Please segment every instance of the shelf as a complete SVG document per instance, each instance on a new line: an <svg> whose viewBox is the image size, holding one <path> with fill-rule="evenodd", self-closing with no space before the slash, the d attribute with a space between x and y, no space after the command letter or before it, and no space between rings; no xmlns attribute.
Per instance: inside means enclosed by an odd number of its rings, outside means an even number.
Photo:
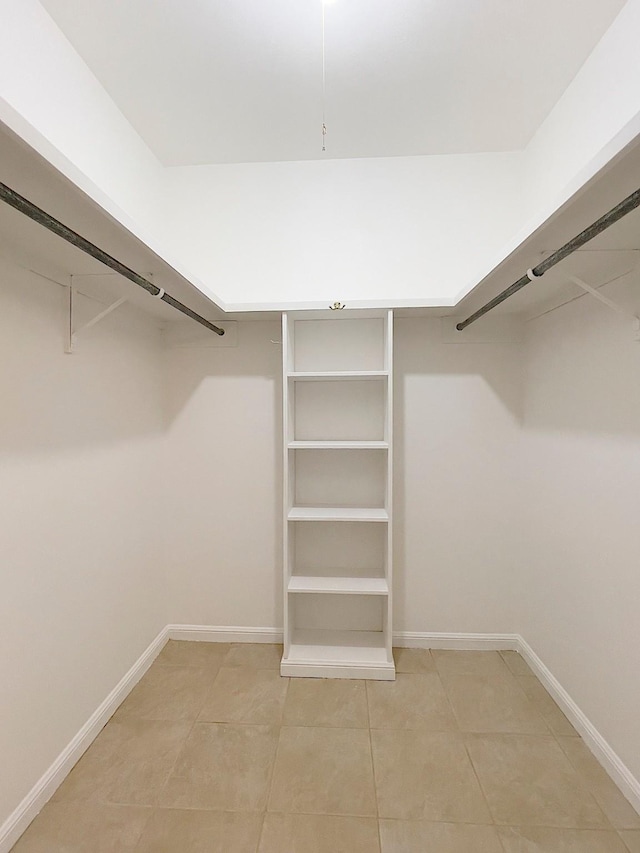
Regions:
<svg viewBox="0 0 640 853"><path fill-rule="evenodd" d="M338 312L284 312L282 317L283 367L283 453L284 532L283 541L285 651L279 672L285 677L394 680L395 667L391 653L392 627L392 563L391 530L392 499L393 311L381 310L373 313L356 310L347 318Z"/></svg>
<svg viewBox="0 0 640 853"><path fill-rule="evenodd" d="M306 630L298 629L293 632L292 640L287 661L296 662L336 663L360 665L388 664L383 632L315 630Z"/></svg>
<svg viewBox="0 0 640 853"><path fill-rule="evenodd" d="M289 379L296 381L321 381L336 380L351 381L374 380L386 379L389 375L389 371L331 371L327 372L290 372L287 374Z"/></svg>
<svg viewBox="0 0 640 853"><path fill-rule="evenodd" d="M292 441L288 443L288 448L297 450L302 449L377 449L386 450L390 447L387 441L373 441L367 440L363 441L353 440L317 440L315 441Z"/></svg>
<svg viewBox="0 0 640 853"><path fill-rule="evenodd" d="M288 586L288 592L301 594L310 593L347 594L389 595L387 579L372 577L308 576L291 576Z"/></svg>
<svg viewBox="0 0 640 853"><path fill-rule="evenodd" d="M288 521L352 521L375 522L388 522L389 518L387 511L381 508L360 508L338 507L292 507L288 512Z"/></svg>
<svg viewBox="0 0 640 853"><path fill-rule="evenodd" d="M382 632L341 631L321 630L294 630L288 656L282 659L281 670L282 675L309 677L364 678L383 680L393 680L396 676L393 662L388 660Z"/></svg>

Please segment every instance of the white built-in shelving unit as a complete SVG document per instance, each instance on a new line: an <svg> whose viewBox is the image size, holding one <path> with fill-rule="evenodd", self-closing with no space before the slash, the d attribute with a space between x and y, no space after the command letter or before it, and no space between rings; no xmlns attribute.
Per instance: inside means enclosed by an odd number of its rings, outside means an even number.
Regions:
<svg viewBox="0 0 640 853"><path fill-rule="evenodd" d="M393 312L346 310L284 313L283 317L284 501L284 555L285 635L281 674L287 676L361 678L389 680L396 678L391 646L392 514L392 386Z"/></svg>

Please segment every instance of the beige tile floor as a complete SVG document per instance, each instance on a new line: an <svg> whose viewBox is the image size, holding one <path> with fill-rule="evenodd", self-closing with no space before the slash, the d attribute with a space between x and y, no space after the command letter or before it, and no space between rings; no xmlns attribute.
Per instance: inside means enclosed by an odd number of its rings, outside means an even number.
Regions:
<svg viewBox="0 0 640 853"><path fill-rule="evenodd" d="M281 649L277 646L170 642L16 846L13 853L630 853L640 853L640 819L584 745L558 707L516 653L395 650L398 677L395 683L281 678L278 671Z"/></svg>

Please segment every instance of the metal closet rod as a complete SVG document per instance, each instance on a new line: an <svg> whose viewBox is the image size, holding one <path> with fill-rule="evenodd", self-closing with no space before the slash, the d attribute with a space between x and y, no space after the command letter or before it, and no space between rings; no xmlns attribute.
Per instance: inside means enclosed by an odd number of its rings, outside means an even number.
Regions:
<svg viewBox="0 0 640 853"><path fill-rule="evenodd" d="M183 304L159 287L138 274L104 251L72 230L0 181L0 198L14 208L82 251L109 267L122 276L144 289L154 297L158 298L183 314L194 320L220 336L225 335L225 330L215 325Z"/></svg>
<svg viewBox="0 0 640 853"><path fill-rule="evenodd" d="M640 190L639 188L620 203L532 269L510 286L497 295L465 320L456 325L456 330L461 331L523 288L535 279L540 277L551 268L608 228L627 214L640 206Z"/></svg>

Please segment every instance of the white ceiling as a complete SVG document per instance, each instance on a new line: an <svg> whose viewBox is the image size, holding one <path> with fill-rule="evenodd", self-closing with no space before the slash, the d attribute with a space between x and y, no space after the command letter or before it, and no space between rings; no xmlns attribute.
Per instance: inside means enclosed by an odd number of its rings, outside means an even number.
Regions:
<svg viewBox="0 0 640 853"><path fill-rule="evenodd" d="M384 156L514 150L525 146L623 5L625 0L336 0L326 6L327 154L321 154L322 89L321 84L321 0L40 0L149 147L167 165Z"/></svg>
<svg viewBox="0 0 640 853"><path fill-rule="evenodd" d="M4 182L132 268L144 275L211 321L254 318L248 314L224 314L201 292L108 215L13 134L0 128L0 181ZM640 185L640 145L639 141L618 157L579 194L509 256L455 308L402 309L397 316L418 314L467 316L520 277L527 268L534 266L544 257L581 231ZM69 283L69 276L83 276L81 291L107 304L123 295L133 304L165 325L184 322L181 315L51 233L0 201L0 256L62 283ZM596 288L640 266L640 213L639 209L625 217L542 277L499 306L495 313L535 316L583 294L569 279L569 274L577 275Z"/></svg>

